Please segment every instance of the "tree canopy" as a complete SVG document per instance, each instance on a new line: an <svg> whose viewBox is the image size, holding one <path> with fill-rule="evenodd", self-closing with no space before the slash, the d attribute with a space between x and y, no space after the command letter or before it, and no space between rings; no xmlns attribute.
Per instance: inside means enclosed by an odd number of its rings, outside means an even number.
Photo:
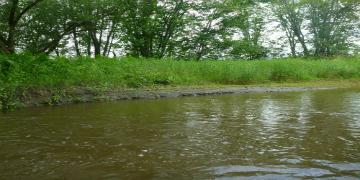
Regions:
<svg viewBox="0 0 360 180"><path fill-rule="evenodd" d="M358 1L342 0L177 0L77 0L73 1L65 0L0 0L0 54L10 54L28 52L35 54L44 54L62 56L128 56L152 58L191 59L256 59L271 56L313 56L351 55L359 51L357 41L359 37L359 5ZM278 43L281 47L278 52L273 46ZM272 41L269 37L277 37L276 41Z"/></svg>

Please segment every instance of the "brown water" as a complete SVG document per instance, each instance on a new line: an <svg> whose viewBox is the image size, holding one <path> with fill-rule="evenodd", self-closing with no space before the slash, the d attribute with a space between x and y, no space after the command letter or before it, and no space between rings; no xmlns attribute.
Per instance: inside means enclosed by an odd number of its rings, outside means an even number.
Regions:
<svg viewBox="0 0 360 180"><path fill-rule="evenodd" d="M0 115L0 179L256 179L302 179L306 178L333 179L360 179L360 90L329 90L323 91L266 94L231 95L158 100L144 100L74 105L57 107L31 108Z"/></svg>

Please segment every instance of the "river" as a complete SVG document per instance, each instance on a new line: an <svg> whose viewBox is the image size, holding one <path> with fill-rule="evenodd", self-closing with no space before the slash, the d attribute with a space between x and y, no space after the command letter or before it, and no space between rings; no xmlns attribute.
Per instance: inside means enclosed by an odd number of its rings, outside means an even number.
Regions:
<svg viewBox="0 0 360 180"><path fill-rule="evenodd" d="M311 179L360 179L360 89L342 89L317 91L277 93L252 93L248 94L179 98L155 100L143 100L82 104L53 107L27 108L8 113L0 114L0 179L151 179Z"/></svg>

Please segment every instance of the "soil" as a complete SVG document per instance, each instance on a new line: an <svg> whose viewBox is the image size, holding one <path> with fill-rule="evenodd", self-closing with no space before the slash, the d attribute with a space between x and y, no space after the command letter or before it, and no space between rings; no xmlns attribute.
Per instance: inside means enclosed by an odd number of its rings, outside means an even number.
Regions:
<svg viewBox="0 0 360 180"><path fill-rule="evenodd" d="M26 107L50 105L56 105L91 102L112 101L126 100L147 99L176 98L182 97L215 95L232 94L259 93L274 93L295 92L319 90L335 89L335 87L230 87L188 88L181 88L149 89L129 89L107 90L97 90L79 87L75 87L64 90L34 90L23 93L19 100L22 105Z"/></svg>

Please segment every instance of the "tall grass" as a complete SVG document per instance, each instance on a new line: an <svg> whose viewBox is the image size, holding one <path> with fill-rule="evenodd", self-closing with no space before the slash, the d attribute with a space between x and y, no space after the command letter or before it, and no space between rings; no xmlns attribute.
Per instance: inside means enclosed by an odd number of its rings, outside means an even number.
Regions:
<svg viewBox="0 0 360 180"><path fill-rule="evenodd" d="M360 78L360 59L355 58L326 60L283 59L277 60L237 61L199 61L150 60L129 58L118 59L100 58L95 59L87 58L51 58L44 56L38 56L16 55L14 56L0 56L0 85L13 84L18 87L53 87L86 86L90 87L94 86L115 87L142 87L158 85L188 85L227 84L238 85L257 84L271 82L298 82L312 80L319 80Z"/></svg>

